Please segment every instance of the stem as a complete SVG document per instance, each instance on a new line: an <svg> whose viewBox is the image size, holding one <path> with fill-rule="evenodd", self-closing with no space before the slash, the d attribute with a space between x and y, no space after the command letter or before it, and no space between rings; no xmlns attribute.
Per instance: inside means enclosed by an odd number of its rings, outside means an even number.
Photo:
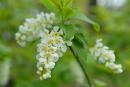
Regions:
<svg viewBox="0 0 130 87"><path fill-rule="evenodd" d="M78 56L74 51L72 47L69 47L75 57L81 68L85 76L88 83L89 87L92 87L92 84L91 83L88 75L85 68L84 67L84 66L81 62Z"/></svg>

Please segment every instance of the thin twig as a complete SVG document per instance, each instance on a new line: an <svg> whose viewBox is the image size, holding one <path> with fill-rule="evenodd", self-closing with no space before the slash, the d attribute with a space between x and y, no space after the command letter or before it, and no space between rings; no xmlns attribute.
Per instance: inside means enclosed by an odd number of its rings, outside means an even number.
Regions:
<svg viewBox="0 0 130 87"><path fill-rule="evenodd" d="M84 66L81 62L78 56L74 51L72 47L69 47L75 57L81 68L85 76L88 83L89 87L92 87L92 84L91 83L88 75L85 68L84 67Z"/></svg>

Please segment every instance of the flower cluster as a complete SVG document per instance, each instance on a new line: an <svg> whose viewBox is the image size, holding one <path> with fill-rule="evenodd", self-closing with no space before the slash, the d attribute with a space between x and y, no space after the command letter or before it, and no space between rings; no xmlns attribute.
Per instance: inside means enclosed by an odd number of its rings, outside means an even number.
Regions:
<svg viewBox="0 0 130 87"><path fill-rule="evenodd" d="M39 33L46 28L50 28L52 25L55 19L55 17L54 13L49 13L51 14L47 13L43 13L43 12L39 14L35 17L37 18L30 18L26 19L25 23L19 27L19 32L16 33L16 40L19 45L23 47L26 46L26 43L35 39L39 37Z"/></svg>
<svg viewBox="0 0 130 87"><path fill-rule="evenodd" d="M63 34L62 30L57 26L54 26L52 31L50 32L47 30L46 29L43 33L42 31L40 35L41 37L41 43L36 46L38 47L37 50L38 51L37 58L38 62L37 65L38 69L37 74L41 75L40 76L40 79L44 79L52 77L51 76L51 71L54 67L55 66L55 62L57 62L59 58L60 57L62 56L65 51L66 53L67 47L61 35Z"/></svg>
<svg viewBox="0 0 130 87"><path fill-rule="evenodd" d="M63 53L66 52L67 48L67 46L71 46L72 44L72 42L70 41L64 41L63 37L62 37L64 33L62 31L59 26L54 26L54 23L56 19L54 14L52 13L41 13L36 16L36 18L34 18L26 19L25 24L20 26L19 31L20 32L16 33L16 37L17 43L21 46L26 46L27 42L32 41L36 39L40 39L40 43L38 44L37 45L37 53L36 58L38 62L37 63L37 69L38 67L37 73L40 77L41 80L44 79L50 78L51 76L51 71L54 67L56 62L57 62L60 57L62 57Z"/></svg>
<svg viewBox="0 0 130 87"><path fill-rule="evenodd" d="M114 51L109 49L109 47L103 45L105 44L102 43L102 39L97 39L96 41L96 45L92 48L90 50L91 54L95 56L95 60L96 60L100 63L105 64L105 66L109 68L115 73L119 73L123 72L122 67L122 65L120 64L115 64L115 56Z"/></svg>

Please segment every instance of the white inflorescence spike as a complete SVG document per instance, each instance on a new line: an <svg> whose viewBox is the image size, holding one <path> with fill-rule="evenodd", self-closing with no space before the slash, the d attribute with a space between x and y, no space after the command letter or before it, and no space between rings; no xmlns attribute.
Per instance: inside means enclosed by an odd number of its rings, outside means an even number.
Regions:
<svg viewBox="0 0 130 87"><path fill-rule="evenodd" d="M37 63L37 73L40 77L40 80L50 78L51 76L51 70L55 67L55 63L57 62L60 57L62 57L63 53L66 52L67 48L67 43L63 38L63 33L62 28L61 30L59 26L55 26L54 23L56 18L54 13L43 13L43 12L39 14L34 18L26 19L25 23L19 27L19 32L16 33L16 40L19 45L25 47L27 43L28 42L32 41L36 39L40 39L40 43L38 44L37 45L37 53L36 58L38 62ZM71 39L69 42L71 43L70 45L72 45Z"/></svg>
<svg viewBox="0 0 130 87"><path fill-rule="evenodd" d="M109 47L103 45L102 40L103 39L97 39L96 41L96 45L92 48L90 48L90 51L92 55L94 55L96 60L100 63L105 64L105 66L109 68L115 73L119 73L123 72L122 67L122 65L120 64L115 64L115 55L113 50L109 50Z"/></svg>

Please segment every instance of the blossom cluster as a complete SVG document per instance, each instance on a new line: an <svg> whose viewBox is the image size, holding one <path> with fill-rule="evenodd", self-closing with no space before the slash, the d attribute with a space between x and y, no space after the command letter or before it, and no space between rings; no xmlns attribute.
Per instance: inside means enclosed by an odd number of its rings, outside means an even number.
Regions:
<svg viewBox="0 0 130 87"><path fill-rule="evenodd" d="M37 74L39 75L41 80L44 79L50 78L51 76L51 70L55 67L55 63L57 62L60 57L62 57L63 53L66 52L67 48L67 46L71 46L72 44L72 42L70 41L64 41L63 34L64 34L61 28L58 26L54 24L56 17L55 19L55 14L51 13L40 13L42 14L38 14L36 18L34 18L26 19L25 24L20 26L19 31L20 32L16 33L16 37L17 43L21 46L26 46L27 42L28 42L32 41L36 39L40 39L40 43L37 44L37 53L36 58L38 62L37 63Z"/></svg>
<svg viewBox="0 0 130 87"><path fill-rule="evenodd" d="M29 42L39 37L39 33L46 28L50 28L52 25L55 19L55 14L53 13L43 13L43 12L39 14L35 17L37 18L28 18L26 19L24 24L19 27L19 32L16 33L16 40L19 45L23 47L25 47L27 42Z"/></svg>
<svg viewBox="0 0 130 87"><path fill-rule="evenodd" d="M103 45L105 44L102 43L102 39L97 39L96 41L96 45L92 48L90 48L90 51L93 56L94 54L95 60L96 60L100 63L105 64L105 66L109 68L115 73L122 73L123 72L122 67L122 65L120 64L116 64L115 61L115 56L114 51L109 49L109 47Z"/></svg>
<svg viewBox="0 0 130 87"><path fill-rule="evenodd" d="M38 69L37 74L41 75L40 76L40 79L44 79L52 77L51 76L51 71L54 67L55 66L55 62L57 62L59 58L60 57L62 56L65 51L66 53L67 47L61 35L63 34L62 30L57 26L54 26L52 31L50 32L47 30L43 32L41 32L41 42L36 46L38 47L37 50L38 53L37 56L38 63L37 64Z"/></svg>

